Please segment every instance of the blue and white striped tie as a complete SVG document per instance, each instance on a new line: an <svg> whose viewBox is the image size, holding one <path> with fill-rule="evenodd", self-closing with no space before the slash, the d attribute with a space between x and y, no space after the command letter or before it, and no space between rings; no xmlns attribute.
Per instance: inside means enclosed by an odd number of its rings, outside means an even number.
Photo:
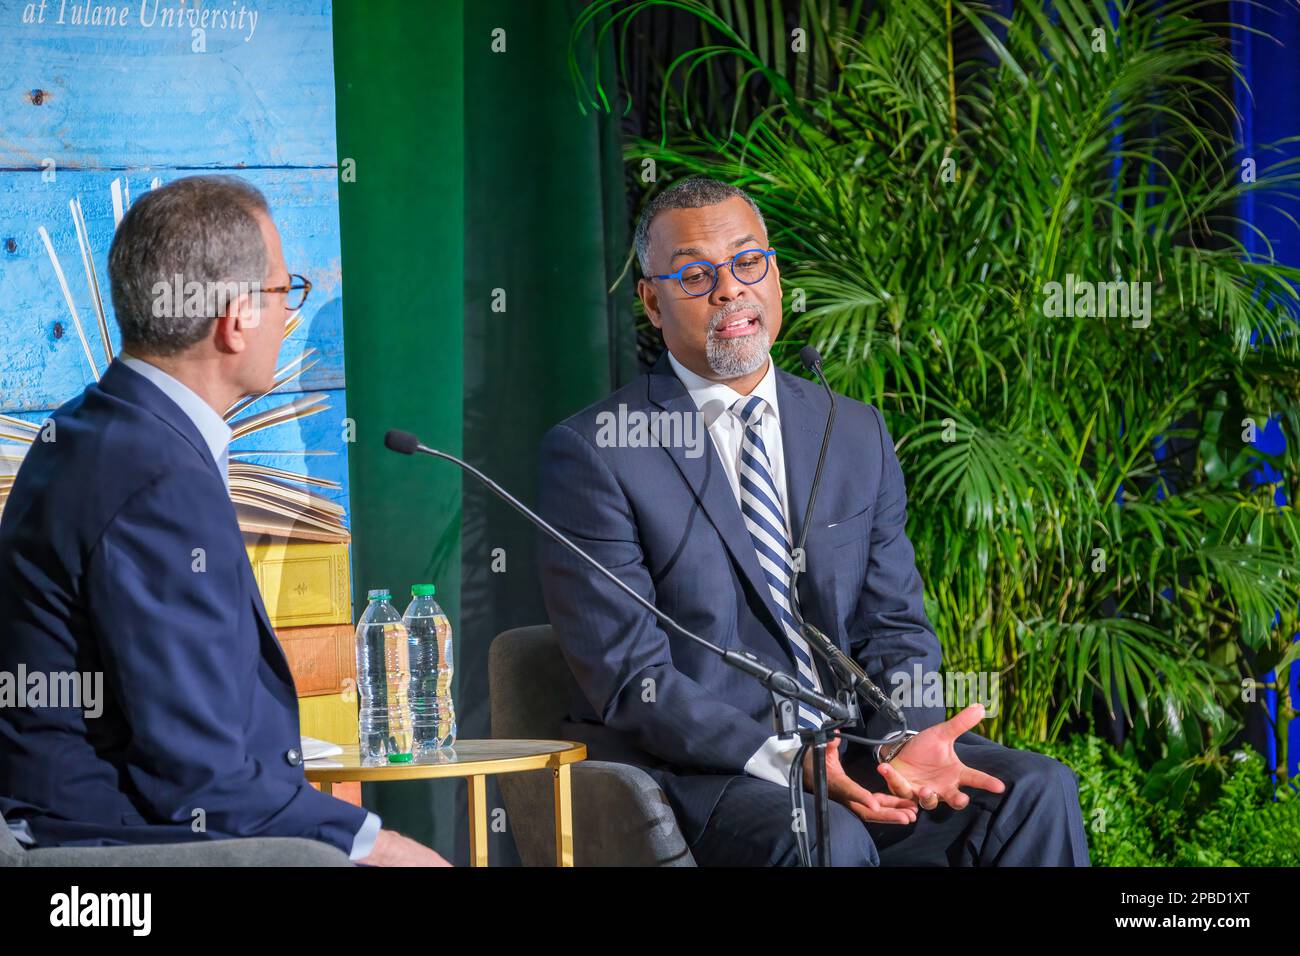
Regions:
<svg viewBox="0 0 1300 956"><path fill-rule="evenodd" d="M782 502L783 498L773 479L770 459L759 432L758 424L768 404L755 395L736 400L730 409L744 425L739 471L741 490L741 510L757 554L759 564L777 606L778 618L793 650L800 681L809 688L820 690L820 683L809 647L798 630L792 610L790 583L793 572L792 549L785 530L786 522ZM801 702L798 706L798 722L801 727L819 727L823 721L820 712Z"/></svg>

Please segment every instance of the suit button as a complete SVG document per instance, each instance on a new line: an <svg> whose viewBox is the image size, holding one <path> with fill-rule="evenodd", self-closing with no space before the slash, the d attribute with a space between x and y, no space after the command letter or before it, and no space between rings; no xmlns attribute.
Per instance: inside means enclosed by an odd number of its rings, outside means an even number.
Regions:
<svg viewBox="0 0 1300 956"><path fill-rule="evenodd" d="M299 749L295 748L292 748L285 753L285 758L290 765L295 766L301 765L303 761L302 755Z"/></svg>

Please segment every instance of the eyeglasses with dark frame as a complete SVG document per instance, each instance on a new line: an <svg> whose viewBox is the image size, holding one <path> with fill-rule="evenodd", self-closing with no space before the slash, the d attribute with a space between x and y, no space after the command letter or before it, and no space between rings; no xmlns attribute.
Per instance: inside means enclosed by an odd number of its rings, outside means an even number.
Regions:
<svg viewBox="0 0 1300 956"><path fill-rule="evenodd" d="M266 293L286 293L285 306L290 311L296 311L302 308L312 287L312 283L303 276L296 274L290 274L290 285L275 287L264 287L260 291Z"/></svg>
<svg viewBox="0 0 1300 956"><path fill-rule="evenodd" d="M754 285L763 280L769 270L771 257L775 255L775 249L752 248L736 253L732 258L717 264L702 260L687 263L672 273L648 277L659 280L676 279L685 294L692 297L708 296L716 287L719 268L729 266L735 279L743 284Z"/></svg>

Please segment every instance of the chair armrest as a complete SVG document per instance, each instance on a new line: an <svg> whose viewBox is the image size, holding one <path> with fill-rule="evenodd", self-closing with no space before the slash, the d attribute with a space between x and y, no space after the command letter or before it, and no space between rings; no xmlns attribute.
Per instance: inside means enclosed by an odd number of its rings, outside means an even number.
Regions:
<svg viewBox="0 0 1300 956"><path fill-rule="evenodd" d="M574 835L574 862L576 866L696 866L681 833L671 806L657 783L640 767L616 762L589 760L571 764ZM512 832L522 862L527 866L555 866L554 805L551 771L504 774L496 778L508 809Z"/></svg>
<svg viewBox="0 0 1300 956"><path fill-rule="evenodd" d="M27 850L21 865L43 867L186 867L229 866L288 867L353 866L348 856L337 848L323 842L299 838L277 838L267 837L166 844L102 847L56 847Z"/></svg>

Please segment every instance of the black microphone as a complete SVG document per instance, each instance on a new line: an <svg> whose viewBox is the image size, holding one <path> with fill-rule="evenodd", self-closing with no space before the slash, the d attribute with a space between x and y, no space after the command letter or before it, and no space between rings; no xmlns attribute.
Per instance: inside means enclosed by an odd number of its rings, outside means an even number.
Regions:
<svg viewBox="0 0 1300 956"><path fill-rule="evenodd" d="M836 400L822 369L822 358L815 347L805 346L800 352L800 358L805 368L816 376L826 392L829 402L829 410L817 463L801 527L796 553L800 558L795 562L790 584L793 615L801 633L842 684L852 687L861 698L906 728L906 720L902 711L868 676L857 661L846 654L820 630L805 620L799 607L797 585L800 569L805 559L804 548L823 471L830 438L836 414Z"/></svg>
<svg viewBox="0 0 1300 956"><path fill-rule="evenodd" d="M478 469L453 455L423 445L413 433L391 429L385 434L384 444L391 450L408 456L417 452L449 461L473 476L547 535L586 563L674 632L710 650L732 666L754 677L770 690L782 696L797 699L838 720L849 719L849 711L842 703L808 688L789 674L769 668L748 654L722 648L684 628L669 615L647 600L572 541Z"/></svg>
<svg viewBox="0 0 1300 956"><path fill-rule="evenodd" d="M387 448L393 451L406 455L412 455L420 446L419 439L412 433L399 430L390 430L386 433L384 441Z"/></svg>

